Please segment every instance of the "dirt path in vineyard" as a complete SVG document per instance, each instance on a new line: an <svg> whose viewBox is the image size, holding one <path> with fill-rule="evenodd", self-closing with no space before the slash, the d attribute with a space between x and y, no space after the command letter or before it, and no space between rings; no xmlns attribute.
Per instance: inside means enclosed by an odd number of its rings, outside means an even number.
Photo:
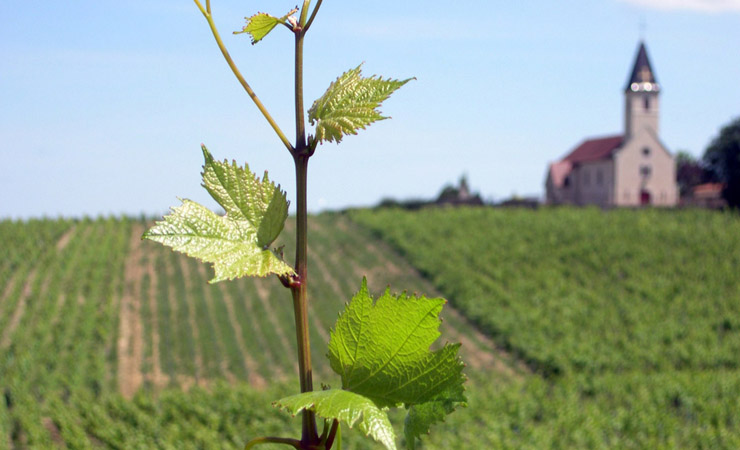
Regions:
<svg viewBox="0 0 740 450"><path fill-rule="evenodd" d="M217 317L215 313L215 308L213 296L210 289L221 289L221 296L227 311L230 325L234 332L235 343L242 357L242 363L247 374L250 385L258 389L266 387L266 381L259 375L257 364L251 356L243 339L243 330L241 325L236 316L233 303L223 288L223 284L221 282L215 286L210 286L205 289L205 300L212 318ZM237 382L237 377L228 369L228 357L224 348L223 354L223 358L220 364L221 370L227 380L232 383ZM208 279L205 264L198 264L198 270L203 280Z"/></svg>
<svg viewBox="0 0 740 450"><path fill-rule="evenodd" d="M223 297L229 312L232 325L234 326L235 334L238 334L239 342L243 343L245 351L245 363L250 370L249 374L250 383L254 381L258 386L261 382L262 378L258 371L258 363L254 361L246 349L247 347L244 337L244 326L248 329L248 334L252 334L258 348L263 348L265 353L269 354L271 349L263 333L258 333L255 331L258 327L256 322L260 319L255 316L252 305L254 299L248 299L241 296L241 294L233 295L226 288L222 282L217 284L222 290ZM236 302L242 302L247 314L248 322L241 323L237 320L238 316L236 313ZM274 379L285 379L285 373L279 365L275 365L272 370L274 374Z"/></svg>
<svg viewBox="0 0 740 450"><path fill-rule="evenodd" d="M0 348L4 348L10 345L12 336L19 325L26 310L27 302L32 294L38 271L37 267L33 267L26 278L18 301L12 314L11 318L3 330L0 330ZM53 271L48 270L44 278L41 282L40 289L37 295L37 301L46 301L46 296ZM61 253L71 239L77 227L72 227L62 235L55 245L57 253ZM16 280L17 276L14 275L5 287L2 293L0 307L5 304L6 299L15 287ZM4 314L9 314L0 308Z"/></svg>
<svg viewBox="0 0 740 450"><path fill-rule="evenodd" d="M146 269L151 281L149 287L148 295L150 302L149 309L151 317L152 342L151 371L145 378L157 388L163 388L169 383L169 378L162 370L160 355L160 339L158 324L159 326L159 314L157 301L158 285L159 279L157 275L155 264L156 257L152 254L147 260Z"/></svg>
<svg viewBox="0 0 740 450"><path fill-rule="evenodd" d="M118 366L118 389L125 398L130 399L143 383L142 365L143 357L143 327L141 321L141 282L144 273L144 269L141 264L142 252L142 244L141 237L144 231L144 226L135 222L132 227L129 243L129 250L124 267L124 283L123 296L120 303L119 322L119 330L117 346Z"/></svg>
<svg viewBox="0 0 740 450"><path fill-rule="evenodd" d="M185 257L178 257L177 262L183 275L185 298L179 300L180 305L187 308L188 312L189 325L193 338L193 353L194 375L194 383L200 386L204 386L209 382L203 377L204 369L203 358L200 343L200 330L196 319L195 300L191 295L192 287L192 281L189 275L189 268Z"/></svg>
<svg viewBox="0 0 740 450"><path fill-rule="evenodd" d="M19 324L26 308L26 304L28 299L32 293L33 285L37 275L37 269L35 268L31 270L31 271L25 281L21 295L12 314L11 318L5 329L0 332L0 349L8 347L10 344L12 335Z"/></svg>
<svg viewBox="0 0 740 450"><path fill-rule="evenodd" d="M76 226L72 226L70 229L65 232L57 242L56 245L57 252L62 252L68 244L75 233L77 228Z"/></svg>
<svg viewBox="0 0 740 450"><path fill-rule="evenodd" d="M18 271L15 271L11 276L5 286L0 297L0 315L4 313L4 307L7 303L7 300L14 288L18 278Z"/></svg>

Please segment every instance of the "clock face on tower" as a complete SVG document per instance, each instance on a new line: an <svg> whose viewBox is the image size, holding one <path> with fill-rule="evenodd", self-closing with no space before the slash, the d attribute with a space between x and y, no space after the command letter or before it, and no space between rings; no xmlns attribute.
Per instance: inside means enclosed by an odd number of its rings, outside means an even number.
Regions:
<svg viewBox="0 0 740 450"><path fill-rule="evenodd" d="M659 87L656 83L650 68L646 65L642 65L633 78L634 81L630 84L629 88L632 92L645 91L649 92L654 91L658 92Z"/></svg>

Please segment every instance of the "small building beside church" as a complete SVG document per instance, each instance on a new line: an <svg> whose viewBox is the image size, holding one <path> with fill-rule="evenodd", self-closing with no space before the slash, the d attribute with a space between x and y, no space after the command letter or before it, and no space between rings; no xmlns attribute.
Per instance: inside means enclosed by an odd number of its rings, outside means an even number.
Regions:
<svg viewBox="0 0 740 450"><path fill-rule="evenodd" d="M645 45L641 41L629 79L624 90L624 134L585 139L560 160L549 165L546 183L546 204L597 205L603 207L653 205L658 206L675 206L678 202L678 189L676 181L676 164L673 156L659 138L659 97L661 89L650 63Z"/></svg>

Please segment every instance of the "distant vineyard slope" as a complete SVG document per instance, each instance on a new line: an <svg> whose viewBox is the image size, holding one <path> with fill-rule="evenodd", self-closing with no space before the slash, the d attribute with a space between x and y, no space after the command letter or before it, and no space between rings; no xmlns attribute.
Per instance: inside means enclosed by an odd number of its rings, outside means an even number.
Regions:
<svg viewBox="0 0 740 450"><path fill-rule="evenodd" d="M736 214L701 211L562 209L523 210L511 209L449 209L353 211L350 217L393 245L449 299L451 303L497 342L536 371L520 384L476 383L471 389L477 394L469 412L489 430L474 437L464 433L435 437L438 448L452 448L464 441L472 448L693 448L740 449L740 217ZM460 415L450 417L460 429L471 425Z"/></svg>
<svg viewBox="0 0 740 450"><path fill-rule="evenodd" d="M357 211L351 217L394 245L465 314L504 347L514 352L540 373L553 376L564 372L595 374L606 372L721 369L737 369L740 364L740 220L737 215L695 211L564 209L546 210L428 209L413 213L399 210Z"/></svg>
<svg viewBox="0 0 740 450"><path fill-rule="evenodd" d="M329 331L343 305L358 288L364 275L374 295L387 288L447 297L451 304L443 311L442 340L461 342L466 366L468 407L449 416L422 444L426 449L740 448L740 241L740 217L701 211L603 211L588 209L522 210L446 209L417 211L359 211L311 216L309 249L311 337L316 382L340 385L324 360ZM275 278L207 284L212 275L210 267L139 238L150 222L126 217L74 220L0 221L0 416L0 449L51 448L155 449L166 448L239 448L256 435L294 435L301 422L271 407L270 402L297 390L291 297ZM379 446L353 432L344 432L342 448L370 450ZM280 239L290 262L295 226L291 219ZM398 434L403 428L403 414L390 416Z"/></svg>
<svg viewBox="0 0 740 450"><path fill-rule="evenodd" d="M183 448L241 448L256 432L279 434L297 424L287 415L270 407L270 402L298 389L293 308L289 291L274 277L207 284L213 276L210 266L140 238L151 222L123 217L73 220L0 221L0 361L0 448ZM367 276L370 289L377 295L387 288L434 295L440 294L393 250L342 215L312 216L309 247L311 339L316 381L340 386L326 359L329 332L340 312ZM446 308L442 330L444 340L464 342L462 353L471 370L483 370L499 383L520 379L528 372L507 355L451 308ZM295 222L290 219L281 238L289 262L294 244Z"/></svg>

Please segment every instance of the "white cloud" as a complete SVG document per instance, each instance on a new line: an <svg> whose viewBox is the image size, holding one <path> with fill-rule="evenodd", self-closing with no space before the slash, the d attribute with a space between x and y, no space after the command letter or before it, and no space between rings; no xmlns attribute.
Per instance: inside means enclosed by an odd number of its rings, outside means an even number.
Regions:
<svg viewBox="0 0 740 450"><path fill-rule="evenodd" d="M740 0L620 0L620 1L650 8L665 10L692 10L706 12L740 12Z"/></svg>

